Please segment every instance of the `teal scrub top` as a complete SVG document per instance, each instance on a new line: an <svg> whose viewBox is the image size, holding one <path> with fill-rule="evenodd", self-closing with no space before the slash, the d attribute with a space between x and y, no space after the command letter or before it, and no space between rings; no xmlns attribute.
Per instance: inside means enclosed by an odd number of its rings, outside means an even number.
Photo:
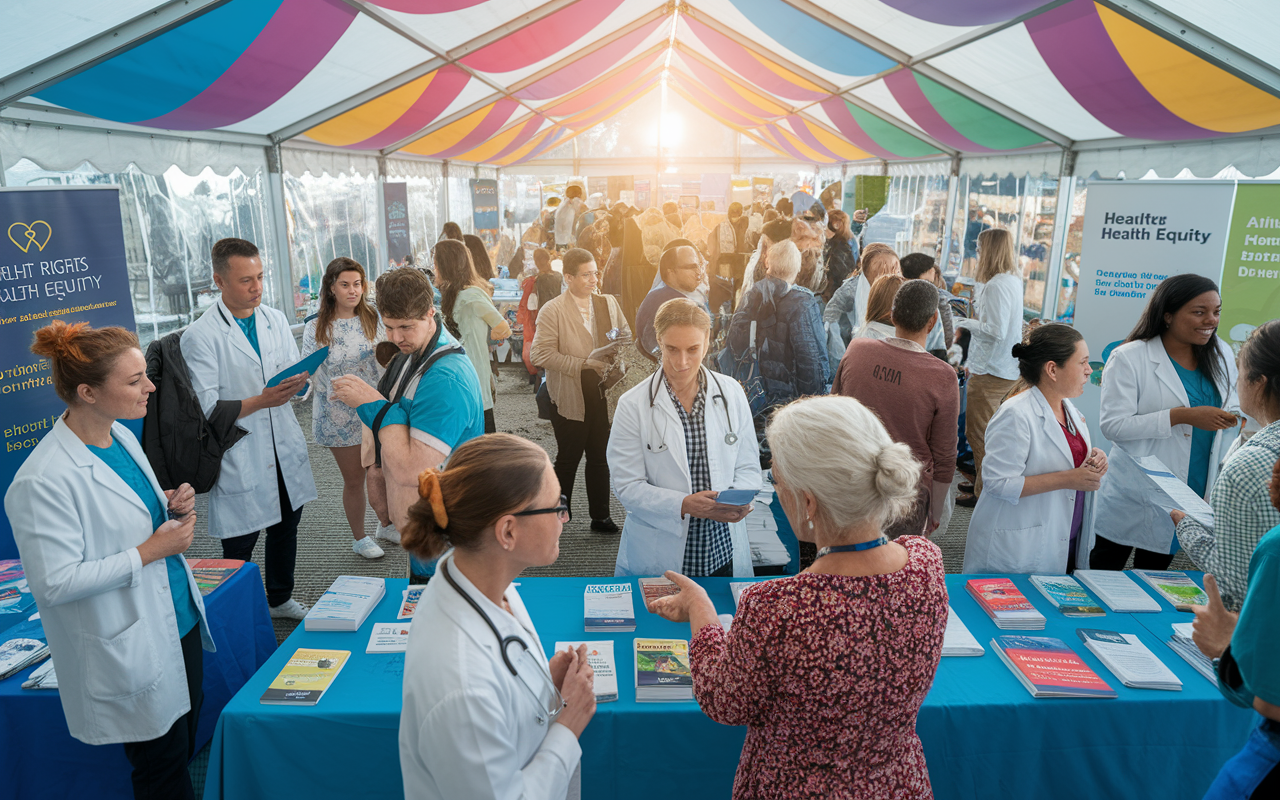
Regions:
<svg viewBox="0 0 1280 800"><path fill-rule="evenodd" d="M1191 454L1188 469L1187 485L1203 498L1207 489L1208 473L1214 439L1216 432L1193 428ZM1171 359L1173 365L1187 394L1190 407L1205 406L1221 407L1222 397L1211 379L1198 370L1188 370Z"/></svg>
<svg viewBox="0 0 1280 800"><path fill-rule="evenodd" d="M106 464L137 494L151 513L153 531L168 520L167 510L160 502L150 482L137 464L121 444L113 437L111 447L103 448L87 445L90 451ZM176 614L179 637L183 637L193 629L199 621L199 612L192 597L182 555L173 555L165 559L171 594Z"/></svg>
<svg viewBox="0 0 1280 800"><path fill-rule="evenodd" d="M256 328L256 314L252 314L245 318L233 317L255 351L261 358L261 353Z"/></svg>
<svg viewBox="0 0 1280 800"><path fill-rule="evenodd" d="M1220 684L1220 690L1231 702L1244 707L1252 707L1253 698L1257 697L1273 705L1280 705L1280 671L1275 666L1280 663L1280 594L1280 525L1263 536L1250 559L1246 596L1230 643L1230 652L1237 666L1244 685L1234 689Z"/></svg>

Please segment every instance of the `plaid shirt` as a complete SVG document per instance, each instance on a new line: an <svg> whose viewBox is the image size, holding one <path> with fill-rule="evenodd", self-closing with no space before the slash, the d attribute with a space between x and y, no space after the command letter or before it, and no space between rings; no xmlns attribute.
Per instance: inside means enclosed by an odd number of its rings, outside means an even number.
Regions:
<svg viewBox="0 0 1280 800"><path fill-rule="evenodd" d="M721 568L732 559L732 545L728 524L721 522L691 516L682 569L684 574L690 576L707 576ZM712 490L711 484L704 411L706 401L705 378L699 370L699 389L691 409L688 413L665 378L664 383L682 423L693 492Z"/></svg>
<svg viewBox="0 0 1280 800"><path fill-rule="evenodd" d="M1275 422L1262 429L1241 446L1227 459L1210 491L1209 499L1214 515L1215 530L1208 530L1188 515L1176 528L1179 543L1199 568L1216 577L1225 607L1238 612L1245 596L1250 559L1261 537L1280 523L1280 512L1271 505L1268 489L1274 465L1280 455L1280 422Z"/></svg>

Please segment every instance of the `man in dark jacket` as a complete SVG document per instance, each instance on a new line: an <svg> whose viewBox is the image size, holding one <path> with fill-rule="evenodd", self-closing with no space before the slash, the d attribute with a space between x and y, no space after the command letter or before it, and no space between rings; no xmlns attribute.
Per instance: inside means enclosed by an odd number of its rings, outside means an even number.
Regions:
<svg viewBox="0 0 1280 800"><path fill-rule="evenodd" d="M819 305L813 294L804 288L791 285L800 270L800 253L791 241L783 241L771 247L768 254L767 274L744 292L741 303L730 324L728 344L735 360L741 358L750 345L750 323L756 322L756 345L761 376L764 380L767 402L771 405L781 405L801 397L828 393L832 377Z"/></svg>

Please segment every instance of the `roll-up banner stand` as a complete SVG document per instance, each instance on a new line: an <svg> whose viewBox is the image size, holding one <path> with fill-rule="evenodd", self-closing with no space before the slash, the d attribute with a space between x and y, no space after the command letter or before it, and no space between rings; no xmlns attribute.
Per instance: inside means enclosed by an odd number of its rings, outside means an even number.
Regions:
<svg viewBox="0 0 1280 800"><path fill-rule="evenodd" d="M24 460L67 408L54 391L49 362L30 353L35 331L57 318L69 323L88 322L94 327L119 326L136 331L124 241L118 187L109 186L0 188L0 317L0 431L3 435L3 448L0 452L0 488L6 491ZM0 559L19 558L7 516L0 513ZM139 434L141 419L129 426Z"/></svg>

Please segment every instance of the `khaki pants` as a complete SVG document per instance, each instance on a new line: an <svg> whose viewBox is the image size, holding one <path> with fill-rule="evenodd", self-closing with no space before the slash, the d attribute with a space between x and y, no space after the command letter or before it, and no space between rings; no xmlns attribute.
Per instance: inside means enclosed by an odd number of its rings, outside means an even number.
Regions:
<svg viewBox="0 0 1280 800"><path fill-rule="evenodd" d="M989 375L970 374L967 385L966 438L973 452L975 468L975 495L979 495L982 488L982 463L985 452L985 433L987 425L1003 399L1016 382Z"/></svg>

